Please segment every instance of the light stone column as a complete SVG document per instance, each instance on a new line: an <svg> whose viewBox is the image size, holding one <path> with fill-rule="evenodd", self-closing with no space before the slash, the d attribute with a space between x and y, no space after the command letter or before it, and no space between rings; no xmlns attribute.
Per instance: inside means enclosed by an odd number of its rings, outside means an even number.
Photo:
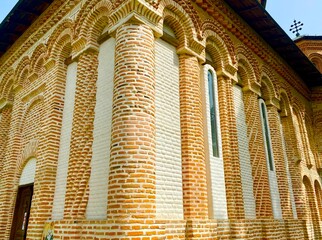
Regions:
<svg viewBox="0 0 322 240"><path fill-rule="evenodd" d="M119 27L116 31L116 37L114 87L111 140L111 150L108 195L108 208L107 212L108 218L115 219L140 219L155 218L156 210L156 188L155 163L156 159L155 138L155 76L154 69L155 65L154 48L154 35L152 30L149 26L136 22L127 22Z"/></svg>

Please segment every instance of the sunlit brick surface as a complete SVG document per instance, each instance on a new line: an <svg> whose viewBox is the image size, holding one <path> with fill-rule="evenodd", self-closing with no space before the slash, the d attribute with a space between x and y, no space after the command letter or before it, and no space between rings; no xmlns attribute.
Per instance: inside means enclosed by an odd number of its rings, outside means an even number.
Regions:
<svg viewBox="0 0 322 240"><path fill-rule="evenodd" d="M320 239L322 214L321 187L322 92L320 87L310 89L296 73L256 32L222 1L144 0L55 0L49 7L6 52L0 59L0 239L10 239L11 229L19 184L35 182L26 239L42 239L44 229L52 228L55 239L77 239L150 240L165 239L188 240L233 239L270 239L285 240ZM210 64L217 76L218 106L222 156L220 164L210 157L209 130L207 123L207 92L204 70ZM276 174L275 192L279 191L281 210L280 215L273 214L272 204L276 199L271 197L263 134L258 103L261 97L267 107ZM312 44L303 43L302 47L308 55L313 56ZM240 87L238 100L234 89L235 84ZM35 161L31 169L28 161Z"/></svg>

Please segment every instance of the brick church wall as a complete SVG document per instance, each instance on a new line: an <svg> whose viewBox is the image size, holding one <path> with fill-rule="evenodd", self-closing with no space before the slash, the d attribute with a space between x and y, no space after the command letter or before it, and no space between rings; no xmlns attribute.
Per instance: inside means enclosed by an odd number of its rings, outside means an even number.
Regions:
<svg viewBox="0 0 322 240"><path fill-rule="evenodd" d="M309 89L294 71L223 1L137 0L116 1L104 0L55 0L0 59L0 239L9 239L21 173L31 169L34 174L34 190L26 239L40 239L52 229L55 239L130 239L134 240L179 239L199 240L211 239L315 239L321 235L321 180L319 174L321 168L320 129L321 89ZM211 130L207 124L207 80L204 72L208 64L216 75L218 115L218 125L221 135L220 141L222 158L219 163L211 155ZM276 171L276 194L270 194L271 185L268 172L258 98L266 104ZM277 195L281 196L279 217L273 214L272 203ZM36 161L35 169L27 167L30 160Z"/></svg>

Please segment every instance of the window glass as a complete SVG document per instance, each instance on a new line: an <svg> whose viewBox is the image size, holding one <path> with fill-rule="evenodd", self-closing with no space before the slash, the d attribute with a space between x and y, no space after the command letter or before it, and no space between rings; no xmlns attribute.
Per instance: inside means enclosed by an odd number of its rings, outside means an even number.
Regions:
<svg viewBox="0 0 322 240"><path fill-rule="evenodd" d="M261 112L263 121L264 129L264 139L267 151L267 155L269 163L269 167L272 172L274 169L273 165L273 161L271 145L269 135L270 137L269 133L268 122L266 110L265 105L262 101L261 104Z"/></svg>
<svg viewBox="0 0 322 240"><path fill-rule="evenodd" d="M209 106L211 127L212 147L213 152L213 156L218 157L219 157L218 137L217 125L216 112L215 92L214 91L214 79L213 74L209 69L208 74L208 79L209 99Z"/></svg>

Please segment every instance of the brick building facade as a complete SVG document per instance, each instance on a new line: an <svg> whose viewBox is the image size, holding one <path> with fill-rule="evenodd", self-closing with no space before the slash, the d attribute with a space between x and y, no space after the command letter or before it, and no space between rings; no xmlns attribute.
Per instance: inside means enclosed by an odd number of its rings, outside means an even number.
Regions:
<svg viewBox="0 0 322 240"><path fill-rule="evenodd" d="M263 7L267 1L207 0L39 0L32 11L29 0L21 0L0 26L0 31L6 31L0 42L0 87L0 239L120 239L143 240L170 239L184 240L225 239L322 239L322 196L320 172L322 168L322 80L319 71L320 51L308 54L314 65L310 61L276 24Z"/></svg>

